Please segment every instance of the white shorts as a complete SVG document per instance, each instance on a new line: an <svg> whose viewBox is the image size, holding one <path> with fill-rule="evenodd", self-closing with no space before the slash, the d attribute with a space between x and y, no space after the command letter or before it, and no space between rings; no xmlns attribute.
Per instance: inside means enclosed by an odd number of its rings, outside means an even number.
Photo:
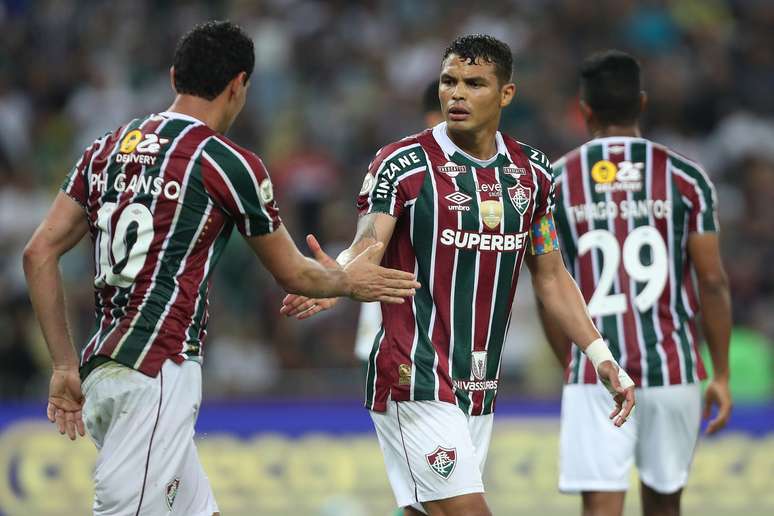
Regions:
<svg viewBox="0 0 774 516"><path fill-rule="evenodd" d="M189 360L180 366L168 359L155 379L115 362L108 362L91 372L82 386L86 400L83 412L85 426L99 452L94 473L95 497L93 508L95 516L156 516L167 515L210 516L218 510L209 482L200 463L193 439L195 423L201 399L201 365Z"/></svg>
<svg viewBox="0 0 774 516"><path fill-rule="evenodd" d="M636 464L642 482L655 491L666 494L673 493L685 486L696 446L700 424L701 392L698 384L693 384L640 388L635 390L636 406L633 417L620 428L615 427L608 417L614 406L611 396L601 384L573 384L564 386L562 399L560 441L560 468L559 489L564 492L595 491L624 491L628 489L631 466Z"/></svg>
<svg viewBox="0 0 774 516"><path fill-rule="evenodd" d="M437 401L388 401L386 412L370 412L384 458L388 477L398 505L402 507L412 506L423 513L421 502L440 500L466 494L484 492L482 474L490 443L493 419L493 414L481 416L468 416L453 404Z"/></svg>

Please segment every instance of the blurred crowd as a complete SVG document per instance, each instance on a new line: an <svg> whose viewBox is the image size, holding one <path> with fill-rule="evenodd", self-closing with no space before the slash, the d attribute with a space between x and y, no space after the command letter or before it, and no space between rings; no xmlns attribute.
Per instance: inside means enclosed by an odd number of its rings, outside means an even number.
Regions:
<svg viewBox="0 0 774 516"><path fill-rule="evenodd" d="M587 139L577 108L577 68L582 58L592 51L614 47L631 52L641 60L650 103L643 127L645 135L702 162L718 187L723 249L732 287L735 322L748 345L771 359L774 323L774 247L774 2L767 0L502 0L477 7L462 1L366 0L283 0L199 2L145 1L5 0L0 3L0 336L0 398L39 397L46 386L48 360L27 299L21 268L21 249L43 215L66 173L88 142L135 116L167 108L172 99L168 71L177 38L198 21L214 18L235 20L255 39L256 63L247 105L229 136L262 156L272 174L283 219L302 248L305 233L315 233L332 255L348 244L356 221L354 199L369 161L380 146L421 129L420 92L437 75L444 47L459 33L489 32L512 46L518 97L504 115L501 129L557 157ZM279 317L282 294L239 238L234 237L215 276L204 391L210 396L359 396L359 367L352 353L358 306L344 301L334 310L300 324ZM504 368L508 392L543 392L533 379L550 370L548 392L558 392L558 379L531 311L529 289L521 289L510 347ZM62 262L75 341L82 343L92 329L91 261L87 241Z"/></svg>

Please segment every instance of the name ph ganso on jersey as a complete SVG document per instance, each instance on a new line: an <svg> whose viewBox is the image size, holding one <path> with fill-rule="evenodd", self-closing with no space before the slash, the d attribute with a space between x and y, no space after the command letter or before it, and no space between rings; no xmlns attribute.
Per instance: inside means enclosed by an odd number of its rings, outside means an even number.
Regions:
<svg viewBox="0 0 774 516"><path fill-rule="evenodd" d="M486 251L513 252L521 250L523 248L528 236L528 232L503 234L497 233L482 233L461 231L448 228L442 231L440 241L443 245L454 246L459 249Z"/></svg>
<svg viewBox="0 0 774 516"><path fill-rule="evenodd" d="M164 197L170 200L175 200L179 197L181 189L180 183L176 181L166 181L161 177L151 177L138 175L132 176L128 183L126 174L118 173L113 182L112 188L120 193L126 191L157 197L163 193ZM106 192L108 185L108 177L106 172L90 176L90 191L96 190L102 193Z"/></svg>
<svg viewBox="0 0 774 516"><path fill-rule="evenodd" d="M582 222L592 220L605 220L619 217L624 219L633 218L642 218L652 216L657 219L663 219L670 218L672 213L672 203L668 200L658 200L648 199L646 200L623 200L618 203L611 201L602 201L594 203L571 206L569 212L570 217L575 222Z"/></svg>

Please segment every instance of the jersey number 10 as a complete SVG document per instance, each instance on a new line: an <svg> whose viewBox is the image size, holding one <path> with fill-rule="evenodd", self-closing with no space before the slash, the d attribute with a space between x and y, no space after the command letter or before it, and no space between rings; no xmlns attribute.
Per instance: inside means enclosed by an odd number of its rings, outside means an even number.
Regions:
<svg viewBox="0 0 774 516"><path fill-rule="evenodd" d="M668 259L666 246L659 232L651 226L642 226L631 232L623 243L623 265L628 276L637 281L646 283L644 288L635 296L633 304L641 312L647 311L658 301L666 285L668 272ZM592 230L582 235L578 241L578 255L583 256L590 250L596 248L602 252L602 267L597 287L588 304L588 309L591 316L596 317L625 313L628 307L627 299L624 293L610 294L621 260L621 248L615 236L607 230ZM642 247L648 245L652 253L650 263L644 263L641 253Z"/></svg>
<svg viewBox="0 0 774 516"><path fill-rule="evenodd" d="M99 230L97 240L98 260L96 266L95 287L102 288L106 285L117 287L128 287L133 284L145 261L146 256L154 236L153 219L151 212L145 205L138 203L129 204L120 214L114 228L110 227L111 218L118 204L110 202L103 205L97 213L97 226Z"/></svg>

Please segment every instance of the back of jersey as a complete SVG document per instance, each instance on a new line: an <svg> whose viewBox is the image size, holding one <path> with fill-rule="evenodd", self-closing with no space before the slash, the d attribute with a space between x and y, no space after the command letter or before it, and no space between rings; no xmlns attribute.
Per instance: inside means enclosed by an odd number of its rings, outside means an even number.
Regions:
<svg viewBox="0 0 774 516"><path fill-rule="evenodd" d="M61 189L85 208L94 246L95 331L82 353L82 365L87 366L94 356L115 360L154 377L167 357L179 362L201 357L208 317L207 302L210 275L234 227L247 237L272 232L279 224L270 181L260 159L192 117L177 113L165 112L138 119L94 142L71 172Z"/></svg>
<svg viewBox="0 0 774 516"><path fill-rule="evenodd" d="M700 166L657 144L641 138L610 137L592 140L560 159L554 166L558 184L555 218L568 268L575 278L588 305L589 312L616 358L640 387L693 383L705 378L706 374L696 347L697 339L695 316L698 307L687 248L689 234L718 231L715 189ZM566 377L567 383L596 383L596 375L591 364L574 344Z"/></svg>

